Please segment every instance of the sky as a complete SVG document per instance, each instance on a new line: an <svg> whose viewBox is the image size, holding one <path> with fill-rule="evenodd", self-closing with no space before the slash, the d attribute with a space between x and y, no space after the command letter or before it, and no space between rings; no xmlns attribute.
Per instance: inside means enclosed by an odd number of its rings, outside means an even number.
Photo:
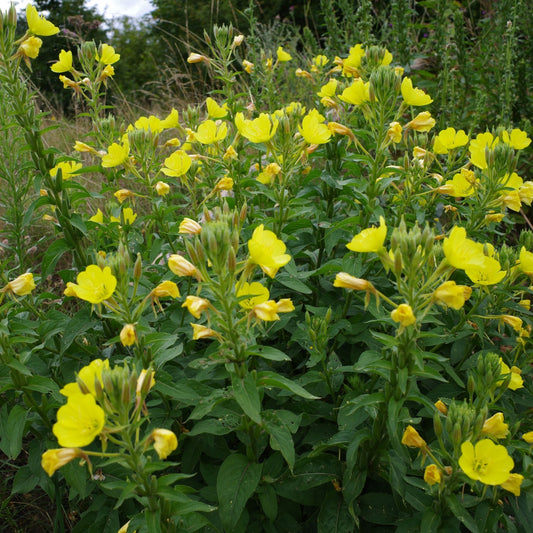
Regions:
<svg viewBox="0 0 533 533"><path fill-rule="evenodd" d="M154 9L149 0L86 0L87 7L96 7L98 12L102 14L107 18L126 15L133 17L138 17L150 12ZM18 11L24 11L28 3L32 3L27 0L14 0ZM0 10L5 11L9 8L11 0L0 0Z"/></svg>

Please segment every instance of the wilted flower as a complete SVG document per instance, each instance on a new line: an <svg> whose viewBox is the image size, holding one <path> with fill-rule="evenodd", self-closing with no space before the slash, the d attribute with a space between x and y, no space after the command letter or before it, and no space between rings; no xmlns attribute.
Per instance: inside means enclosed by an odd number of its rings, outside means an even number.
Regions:
<svg viewBox="0 0 533 533"><path fill-rule="evenodd" d="M435 300L446 305L447 306L457 310L461 309L464 305L465 301L470 298L472 291L471 287L460 285L456 285L455 281L447 281L442 284L435 290L434 295Z"/></svg>
<svg viewBox="0 0 533 533"><path fill-rule="evenodd" d="M9 293L14 294L18 296L24 296L30 294L36 287L32 273L26 273L19 276L13 280L7 283L5 287L0 291L3 293Z"/></svg>
<svg viewBox="0 0 533 533"><path fill-rule="evenodd" d="M191 314L196 318L199 319L203 311L209 308L210 302L203 298L192 295L188 295L185 301L182 305L182 307L186 307Z"/></svg>
<svg viewBox="0 0 533 533"><path fill-rule="evenodd" d="M410 425L408 425L404 432L402 438L401 443L409 447L419 448L423 450L427 449L427 445L426 441L422 438L414 427Z"/></svg>
<svg viewBox="0 0 533 533"><path fill-rule="evenodd" d="M156 191L159 196L165 196L169 193L170 189L170 187L167 183L162 181L158 181L155 186Z"/></svg>
<svg viewBox="0 0 533 533"><path fill-rule="evenodd" d="M168 265L170 270L175 274L179 276L191 276L196 277L199 281L201 277L198 270L195 266L182 256L178 254L172 254L168 260Z"/></svg>
<svg viewBox="0 0 533 533"><path fill-rule="evenodd" d="M431 464L426 467L424 474L424 480L431 486L435 484L440 484L442 480L442 475L440 469L435 464Z"/></svg>
<svg viewBox="0 0 533 533"><path fill-rule="evenodd" d="M123 346L130 346L134 344L137 340L137 336L134 324L126 324L122 329L120 333L120 340Z"/></svg>
<svg viewBox="0 0 533 533"><path fill-rule="evenodd" d="M83 457L87 459L86 455L80 448L62 448L58 449L52 449L48 450L42 454L41 465L47 474L51 477L55 472L57 470L77 457Z"/></svg>
<svg viewBox="0 0 533 533"><path fill-rule="evenodd" d="M154 429L150 436L150 440L153 440L154 444L154 448L158 455L160 459L165 459L173 451L177 448L178 442L176 435L172 431L165 429L157 428L159 429Z"/></svg>
<svg viewBox="0 0 533 533"><path fill-rule="evenodd" d="M405 327L413 324L416 322L416 318L410 305L406 304L401 304L391 312L391 318L396 322L400 323L401 326Z"/></svg>

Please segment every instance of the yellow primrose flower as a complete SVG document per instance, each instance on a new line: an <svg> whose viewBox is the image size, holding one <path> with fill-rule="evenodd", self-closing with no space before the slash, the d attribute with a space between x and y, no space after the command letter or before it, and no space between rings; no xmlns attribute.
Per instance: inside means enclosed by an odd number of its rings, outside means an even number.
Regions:
<svg viewBox="0 0 533 533"><path fill-rule="evenodd" d="M533 181L525 181L519 190L519 195L521 202L529 206L530 206L533 201Z"/></svg>
<svg viewBox="0 0 533 533"><path fill-rule="evenodd" d="M529 275L533 275L533 253L528 251L522 246L520 251L518 265L519 269L523 272Z"/></svg>
<svg viewBox="0 0 533 533"><path fill-rule="evenodd" d="M406 128L421 132L427 132L431 130L434 126L436 122L434 118L432 117L430 112L425 111L418 114L414 119L407 123Z"/></svg>
<svg viewBox="0 0 533 533"><path fill-rule="evenodd" d="M427 105L433 102L432 98L422 90L417 88L413 88L412 80L408 77L405 77L402 82L401 87L401 93L405 103L412 106L422 106Z"/></svg>
<svg viewBox="0 0 533 533"><path fill-rule="evenodd" d="M193 329L193 340L200 340L206 338L217 337L218 339L219 335L215 331L210 328L203 325L190 323Z"/></svg>
<svg viewBox="0 0 533 533"><path fill-rule="evenodd" d="M2 293L10 293L19 296L24 296L30 294L36 287L32 273L26 273L19 276L13 280L7 283L5 287L0 291Z"/></svg>
<svg viewBox="0 0 533 533"><path fill-rule="evenodd" d="M202 312L209 308L210 302L203 298L191 295L188 295L185 301L181 307L185 307L195 318L199 319Z"/></svg>
<svg viewBox="0 0 533 533"><path fill-rule="evenodd" d="M531 444L533 444L533 431L531 431L523 434L522 438L528 443Z"/></svg>
<svg viewBox="0 0 533 533"><path fill-rule="evenodd" d="M114 195L120 203L123 203L126 199L133 198L135 197L135 193L127 189L120 189L114 193Z"/></svg>
<svg viewBox="0 0 533 533"><path fill-rule="evenodd" d="M506 324L511 326L515 331L519 332L522 330L523 322L520 318L512 315L504 314L499 317L502 322Z"/></svg>
<svg viewBox="0 0 533 533"><path fill-rule="evenodd" d="M509 375L511 375L511 379L508 386L509 390L516 390L523 387L523 379L521 376L521 370L515 366L511 368L500 358L501 372L500 376L504 377L497 383L499 384L503 383Z"/></svg>
<svg viewBox="0 0 533 533"><path fill-rule="evenodd" d="M252 309L257 305L261 304L269 300L269 290L260 283L258 282L253 282L251 283L245 282L237 285L236 295L239 301L239 305L245 309Z"/></svg>
<svg viewBox="0 0 533 533"><path fill-rule="evenodd" d="M122 145L116 143L112 143L108 148L107 154L103 155L101 165L105 168L110 168L118 166L125 163L128 159L130 148L129 142L127 136L125 136Z"/></svg>
<svg viewBox="0 0 533 533"><path fill-rule="evenodd" d="M137 340L137 336L134 324L126 324L122 329L120 333L120 340L123 346L127 347L135 344Z"/></svg>
<svg viewBox="0 0 533 533"><path fill-rule="evenodd" d="M97 154L97 152L94 148L90 146L85 143L79 141L75 141L74 150L79 151L77 152L88 153Z"/></svg>
<svg viewBox="0 0 533 533"><path fill-rule="evenodd" d="M440 484L442 480L442 475L440 469L434 464L430 464L425 468L424 475L424 481L431 486L435 484Z"/></svg>
<svg viewBox="0 0 533 533"><path fill-rule="evenodd" d="M265 185L267 185L271 183L276 175L278 175L281 171L281 167L276 163L270 163L265 167L261 173L257 176L257 180Z"/></svg>
<svg viewBox="0 0 533 533"><path fill-rule="evenodd" d="M516 496L520 496L521 490L521 484L524 479L524 475L514 473L510 473L508 478L505 482L500 484L502 488L510 492Z"/></svg>
<svg viewBox="0 0 533 533"><path fill-rule="evenodd" d="M77 171L82 168L82 164L71 161L64 162L59 163L49 171L51 177L55 177L57 174L60 168L62 172L62 179L66 181L71 179L73 174Z"/></svg>
<svg viewBox="0 0 533 533"><path fill-rule="evenodd" d="M383 55L383 57L380 64L383 66L387 66L392 62L393 56L386 48L385 51Z"/></svg>
<svg viewBox="0 0 533 533"><path fill-rule="evenodd" d="M410 305L406 304L401 304L391 312L391 317L394 322L398 322L402 327L406 327L411 325L416 322L416 318Z"/></svg>
<svg viewBox="0 0 533 533"><path fill-rule="evenodd" d="M198 63L205 62L209 63L210 62L209 58L201 54L197 53L192 53L187 57L187 62L190 64L194 64Z"/></svg>
<svg viewBox="0 0 533 533"><path fill-rule="evenodd" d="M96 214L89 218L89 221L101 224L103 224L103 212L99 209L98 209Z"/></svg>
<svg viewBox="0 0 533 533"><path fill-rule="evenodd" d="M71 71L73 67L73 57L71 51L66 51L62 49L59 55L59 60L50 67L53 72L58 73L62 73Z"/></svg>
<svg viewBox="0 0 533 533"><path fill-rule="evenodd" d="M55 26L52 22L46 20L44 16L38 14L37 9L29 3L26 8L26 17L29 31L34 35L45 36L49 36L57 34L59 32L59 28Z"/></svg>
<svg viewBox="0 0 533 533"><path fill-rule="evenodd" d="M82 457L87 458L87 456L80 448L61 448L57 449L52 449L48 450L42 454L41 462L41 466L50 477L60 468L74 459L78 457Z"/></svg>
<svg viewBox="0 0 533 533"><path fill-rule="evenodd" d="M103 81L115 75L115 71L113 66L111 65L106 65L104 69L102 71L97 81Z"/></svg>
<svg viewBox="0 0 533 533"><path fill-rule="evenodd" d="M357 105L361 105L366 102L370 101L369 90L369 82L365 82L359 78L352 83L349 87L345 88L339 98L343 101L349 104Z"/></svg>
<svg viewBox="0 0 533 533"><path fill-rule="evenodd" d="M192 159L184 150L178 150L165 159L164 164L165 165L161 170L165 175L175 177L179 177L185 175L190 168L192 163Z"/></svg>
<svg viewBox="0 0 533 533"><path fill-rule="evenodd" d="M347 58L341 61L342 65L342 72L343 76L350 77L358 74L358 69L361 65L361 61L365 54L365 51L360 43L349 49L349 54Z"/></svg>
<svg viewBox="0 0 533 533"><path fill-rule="evenodd" d="M307 143L312 145L317 144L324 144L330 141L331 136L331 132L328 127L324 124L325 118L315 109L313 109L303 118L301 126L298 126L300 133Z"/></svg>
<svg viewBox="0 0 533 533"><path fill-rule="evenodd" d="M461 446L462 455L459 459L459 465L463 471L470 479L481 482L487 485L500 485L508 480L510 473L514 466L514 462L504 446L496 445L491 439L482 439L474 445L469 441L464 442Z"/></svg>
<svg viewBox="0 0 533 533"><path fill-rule="evenodd" d="M103 410L100 406L96 404L95 398L90 394L79 394L68 397L67 404L59 409L57 413L57 421L52 428L59 444L63 447L81 447L89 445L101 432L105 423L105 415Z"/></svg>
<svg viewBox="0 0 533 533"><path fill-rule="evenodd" d="M347 249L357 252L377 252L382 248L386 238L387 232L387 227L384 218L380 215L380 226L365 229L355 236L353 238L350 243L346 245Z"/></svg>
<svg viewBox="0 0 533 533"><path fill-rule="evenodd" d="M20 44L19 49L20 52L24 57L34 59L38 56L40 49L42 45L42 40L37 37L31 36L26 39Z"/></svg>
<svg viewBox="0 0 533 533"><path fill-rule="evenodd" d="M170 191L170 187L167 183L162 181L158 181L155 186L154 185L156 191L159 196L166 196Z"/></svg>
<svg viewBox="0 0 533 533"><path fill-rule="evenodd" d="M178 442L176 435L172 431L165 429L157 428L159 429L154 429L149 438L149 440L154 442L154 448L160 459L166 459L171 452L177 448Z"/></svg>
<svg viewBox="0 0 533 533"><path fill-rule="evenodd" d="M287 62L291 60L292 60L292 56L287 52L284 50L282 46L279 46L276 52L278 62Z"/></svg>
<svg viewBox="0 0 533 533"><path fill-rule="evenodd" d="M88 365L84 366L77 374L76 381L66 384L60 391L61 394L67 397L80 394L91 394L96 397L96 384L98 383L99 387L103 388L102 373L103 369L109 369L109 360L95 359Z"/></svg>
<svg viewBox="0 0 533 533"><path fill-rule="evenodd" d="M527 132L523 131L519 129L513 129L509 135L509 131L503 131L501 135L503 142L509 145L516 150L520 150L526 148L531 143L531 139L527 137Z"/></svg>
<svg viewBox="0 0 533 533"><path fill-rule="evenodd" d="M423 450L427 449L427 445L426 441L422 438L414 427L410 425L408 425L404 432L402 438L401 443L409 447L422 449Z"/></svg>
<svg viewBox="0 0 533 533"><path fill-rule="evenodd" d="M233 189L234 180L232 178L228 177L223 177L216 183L213 192L223 191L221 190L229 191Z"/></svg>
<svg viewBox="0 0 533 533"><path fill-rule="evenodd" d="M483 256L479 256L479 258L464 268L465 272L473 283L481 285L493 285L498 283L506 276L507 272L502 270L499 261L491 257Z"/></svg>
<svg viewBox="0 0 533 533"><path fill-rule="evenodd" d="M254 68L254 64L249 61L245 59L245 60L242 61L242 65L243 65L245 71L250 75Z"/></svg>
<svg viewBox="0 0 533 533"><path fill-rule="evenodd" d="M492 150L499 142L499 139L494 137L490 132L486 132L477 135L476 138L471 140L469 145L470 157L471 163L482 170L487 168L486 156L486 149Z"/></svg>
<svg viewBox="0 0 533 533"><path fill-rule="evenodd" d="M117 280L111 272L111 268L107 266L102 269L96 265L89 265L84 272L80 272L77 276L77 284L70 285L70 290L74 292L77 297L93 304L97 304L111 297L117 285Z"/></svg>
<svg viewBox="0 0 533 533"><path fill-rule="evenodd" d="M102 63L106 65L110 65L115 63L120 60L120 55L116 53L113 47L105 43L103 43L100 48L100 55L97 54L97 60Z"/></svg>
<svg viewBox="0 0 533 533"><path fill-rule="evenodd" d="M128 207L123 209L122 208L121 214L121 218L116 218L118 217L111 216L110 219L113 222L121 223L123 221L120 219L122 218L123 219L125 224L130 225L136 220L137 216L138 215L134 213L132 208Z"/></svg>
<svg viewBox="0 0 533 533"><path fill-rule="evenodd" d="M451 150L468 144L469 139L464 130L457 131L452 127L447 128L447 129L440 131L438 135L435 137L433 151L436 154L447 154Z"/></svg>
<svg viewBox="0 0 533 533"><path fill-rule="evenodd" d="M443 250L448 263L455 268L464 269L473 263L478 263L483 261L483 245L475 242L466 237L466 231L463 227L454 226L448 237L444 239L443 246Z"/></svg>
<svg viewBox="0 0 533 533"><path fill-rule="evenodd" d="M223 157L224 162L225 161L237 159L238 155L236 151L231 144L227 149Z"/></svg>
<svg viewBox="0 0 533 533"><path fill-rule="evenodd" d="M171 254L168 260L168 266L171 271L178 276L191 276L195 277L200 281L201 277L197 268L185 258L178 254Z"/></svg>
<svg viewBox="0 0 533 533"><path fill-rule="evenodd" d="M476 188L479 184L479 180L476 179L474 172L463 167L459 173L454 175L452 180L447 180L444 185L437 188L438 192L456 197L457 198L463 198L471 196L475 194Z"/></svg>
<svg viewBox="0 0 533 533"><path fill-rule="evenodd" d="M202 228L200 224L194 220L186 217L182 221L179 226L179 233L182 234L196 235L201 233Z"/></svg>
<svg viewBox="0 0 533 533"><path fill-rule="evenodd" d="M253 143L264 143L269 141L274 135L278 126L278 119L266 113L261 113L259 117L253 120L244 119L244 116L241 112L236 114L235 119L235 124L240 134Z"/></svg>
<svg viewBox="0 0 533 533"><path fill-rule="evenodd" d="M257 304L252 308L251 313L256 318L263 321L275 321L280 319L278 312L278 307L277 303L273 300L268 300L261 303Z"/></svg>
<svg viewBox="0 0 533 533"><path fill-rule="evenodd" d="M448 409L446 405L440 400L439 400L434 404L438 411L444 415L445 416L447 415L448 411Z"/></svg>
<svg viewBox="0 0 533 533"><path fill-rule="evenodd" d="M333 285L335 287L345 288L353 290L366 291L375 294L376 290L372 283L366 280L354 277L345 272L337 273Z"/></svg>
<svg viewBox="0 0 533 533"><path fill-rule="evenodd" d="M504 417L503 413L499 412L484 421L481 433L484 435L498 439L505 438L509 432L508 428L508 424L504 423Z"/></svg>
<svg viewBox="0 0 533 533"><path fill-rule="evenodd" d="M402 137L403 129L399 122L395 121L390 124L387 133L387 138L395 144L401 143Z"/></svg>
<svg viewBox="0 0 533 533"><path fill-rule="evenodd" d="M457 310L461 309L464 305L465 301L470 298L472 291L471 287L460 285L456 285L455 281L447 281L440 285L434 292L434 298L440 303Z"/></svg>
<svg viewBox="0 0 533 533"><path fill-rule="evenodd" d="M213 99L209 96L206 100L206 104L209 117L213 119L220 119L226 117L228 113L228 108L226 102L221 106Z"/></svg>
<svg viewBox="0 0 533 533"><path fill-rule="evenodd" d="M180 295L179 290L177 286L173 281L165 280L158 285L151 291L150 296L155 299L156 298L170 297L174 298L178 298Z"/></svg>
<svg viewBox="0 0 533 533"><path fill-rule="evenodd" d="M317 92L317 96L321 98L328 97L328 98L332 98L336 94L336 90L338 85L338 80L334 78L332 78L326 84L322 86L319 92Z"/></svg>
<svg viewBox="0 0 533 533"><path fill-rule="evenodd" d="M215 143L224 139L227 135L227 126L225 122L209 120L206 120L198 126L197 130L194 134L194 138L202 144L206 145Z"/></svg>
<svg viewBox="0 0 533 533"><path fill-rule="evenodd" d="M328 64L329 63L329 59L324 55L318 55L312 58L312 64L317 67L322 67Z"/></svg>
<svg viewBox="0 0 533 533"><path fill-rule="evenodd" d="M279 269L285 265L290 261L291 256L285 253L286 249L286 245L271 231L264 229L264 225L262 224L254 230L252 237L248 242L250 261L260 266L261 268L269 277L273 278Z"/></svg>

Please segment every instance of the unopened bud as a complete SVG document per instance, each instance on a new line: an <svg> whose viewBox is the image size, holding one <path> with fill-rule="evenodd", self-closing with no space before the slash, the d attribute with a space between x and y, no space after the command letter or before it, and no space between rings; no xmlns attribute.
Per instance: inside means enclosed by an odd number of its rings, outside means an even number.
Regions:
<svg viewBox="0 0 533 533"><path fill-rule="evenodd" d="M135 261L133 272L133 276L135 280L139 280L141 278L142 272L142 261L140 253L138 253L137 256L136 263Z"/></svg>

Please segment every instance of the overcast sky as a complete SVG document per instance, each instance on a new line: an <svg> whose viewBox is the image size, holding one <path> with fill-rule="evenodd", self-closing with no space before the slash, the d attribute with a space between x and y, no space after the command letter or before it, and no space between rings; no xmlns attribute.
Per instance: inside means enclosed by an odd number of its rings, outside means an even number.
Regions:
<svg viewBox="0 0 533 533"><path fill-rule="evenodd" d="M86 5L90 7L96 7L99 12L108 18L125 15L136 17L141 16L153 10L153 6L151 5L149 0L86 0ZM16 0L15 2L18 11L24 11L29 0ZM8 9L11 2L10 0L0 0L0 10L5 11Z"/></svg>

